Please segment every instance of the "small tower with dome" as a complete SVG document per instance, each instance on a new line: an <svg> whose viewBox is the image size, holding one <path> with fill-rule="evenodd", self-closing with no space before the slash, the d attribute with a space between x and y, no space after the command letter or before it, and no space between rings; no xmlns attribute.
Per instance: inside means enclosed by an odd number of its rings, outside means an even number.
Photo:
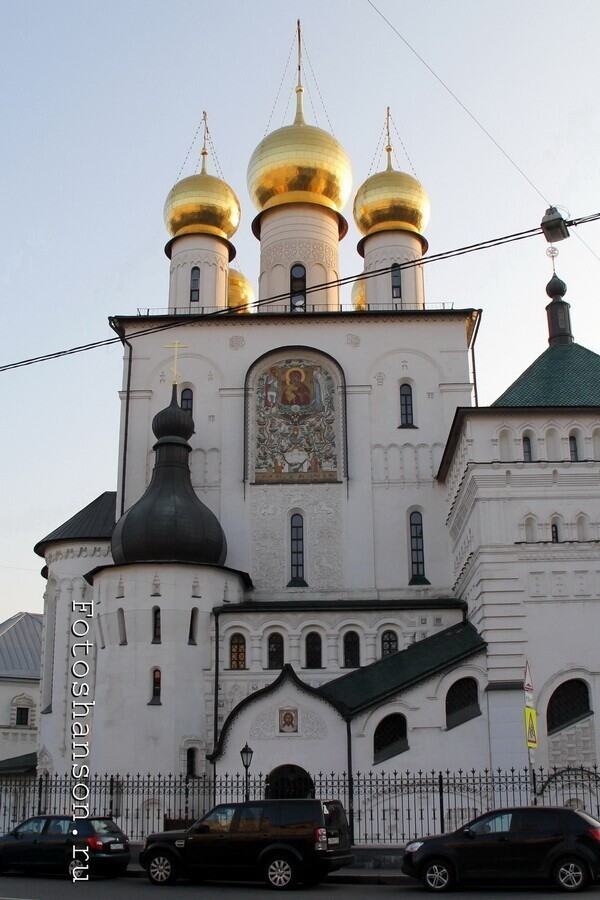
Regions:
<svg viewBox="0 0 600 900"><path fill-rule="evenodd" d="M358 189L354 202L354 219L359 230L363 236L358 245L358 251L364 259L364 271L368 272L392 267L392 271L356 283L352 298L354 309L401 308L424 308L424 287L421 267L417 266L395 271L393 266L420 260L429 245L422 234L429 220L430 206L426 192L418 180L409 174L394 169L392 162L392 149L389 126L390 116L388 106L386 118L387 144L387 169L370 176Z"/></svg>

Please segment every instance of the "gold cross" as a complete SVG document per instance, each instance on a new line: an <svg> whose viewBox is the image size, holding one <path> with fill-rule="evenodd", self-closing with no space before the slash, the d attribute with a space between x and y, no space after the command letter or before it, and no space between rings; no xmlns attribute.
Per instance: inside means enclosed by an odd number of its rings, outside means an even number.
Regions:
<svg viewBox="0 0 600 900"><path fill-rule="evenodd" d="M177 370L178 352L181 349L186 349L189 347L178 341L180 340L175 340L171 345L165 345L165 349L174 349L174 364L172 368L173 376L173 384L177 384L180 374Z"/></svg>

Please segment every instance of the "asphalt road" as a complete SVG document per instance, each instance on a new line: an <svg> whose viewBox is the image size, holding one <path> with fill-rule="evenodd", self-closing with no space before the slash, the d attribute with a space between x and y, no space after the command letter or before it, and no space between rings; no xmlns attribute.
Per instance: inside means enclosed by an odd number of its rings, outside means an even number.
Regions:
<svg viewBox="0 0 600 900"><path fill-rule="evenodd" d="M249 885L210 883L199 886L183 883L170 887L156 888L143 878L127 878L104 880L93 880L87 883L74 884L67 878L60 876L25 877L16 875L0 876L0 900L75 900L79 897L85 900L156 900L189 900L239 900L261 900L275 897L276 893L259 884ZM405 900L420 898L424 900L431 895L418 885L345 885L327 884L315 889L306 890L302 888L287 892L283 895L290 898L304 898L312 900L363 900L373 898L384 900L395 897ZM468 900L495 900L502 897L510 897L517 900L566 896L561 892L550 888L489 888L474 887L460 891L453 891L443 895L449 898L464 898ZM582 898L600 898L600 887L594 887L581 894Z"/></svg>

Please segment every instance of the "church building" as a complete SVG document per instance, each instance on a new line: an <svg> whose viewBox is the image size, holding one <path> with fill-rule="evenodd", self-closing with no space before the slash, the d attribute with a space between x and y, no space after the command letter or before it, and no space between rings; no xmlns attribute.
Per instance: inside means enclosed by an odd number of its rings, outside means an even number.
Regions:
<svg viewBox="0 0 600 900"><path fill-rule="evenodd" d="M240 770L240 748L251 744L256 771L337 772L525 767L524 670L529 661L538 716L537 763L544 766L593 765L597 760L600 678L597 627L600 580L600 357L574 341L565 284L555 275L547 286L548 347L490 407L476 406L473 354L481 311L427 300L421 261L427 249L428 196L417 179L394 168L388 133L387 168L365 180L353 197L364 277L354 282L351 305L340 302L339 244L348 230L343 211L353 192L350 159L335 137L305 121L300 77L295 120L263 138L250 157L247 187L258 212L251 225L261 257L257 300L250 282L231 265L241 206L231 186L208 172L206 140L200 172L175 183L164 204L171 286L165 308L116 315L109 322L124 346L117 484L35 545L46 565L38 771L60 775L71 770L72 701L80 676L70 666L81 608L92 610L87 656L89 761L91 772L233 773Z"/></svg>

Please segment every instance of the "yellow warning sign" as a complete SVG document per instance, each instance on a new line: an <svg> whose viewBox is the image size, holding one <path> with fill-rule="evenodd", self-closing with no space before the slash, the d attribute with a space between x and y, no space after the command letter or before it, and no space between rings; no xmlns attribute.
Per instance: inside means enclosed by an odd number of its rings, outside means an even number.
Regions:
<svg viewBox="0 0 600 900"><path fill-rule="evenodd" d="M533 749L537 748L538 741L537 732L537 714L535 709L528 707L526 707L524 711L525 715L525 730L527 747Z"/></svg>

